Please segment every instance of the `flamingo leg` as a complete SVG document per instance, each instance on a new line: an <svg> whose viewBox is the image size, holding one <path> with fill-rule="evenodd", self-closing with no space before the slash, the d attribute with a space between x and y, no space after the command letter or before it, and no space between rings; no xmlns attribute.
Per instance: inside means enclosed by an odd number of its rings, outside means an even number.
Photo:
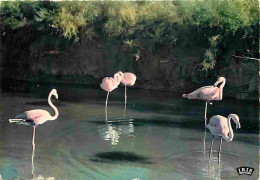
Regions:
<svg viewBox="0 0 260 180"><path fill-rule="evenodd" d="M204 115L205 125L204 138L204 148L203 146L204 150L204 154L206 152L205 148L206 150L205 146L206 147L205 143L206 137L206 131L207 119L206 115L207 111L207 103L209 102L206 102L205 106L205 110Z"/></svg>
<svg viewBox="0 0 260 180"><path fill-rule="evenodd" d="M33 128L33 137L32 141L33 151L35 151L35 130L36 126L33 126L34 130Z"/></svg>
<svg viewBox="0 0 260 180"><path fill-rule="evenodd" d="M220 162L220 155L222 143L222 136L220 139L220 142L218 154L218 162Z"/></svg>
<svg viewBox="0 0 260 180"><path fill-rule="evenodd" d="M206 126L207 120L207 115L206 117L207 113L207 106L208 102L206 102L205 107L204 118L205 122L205 126Z"/></svg>
<svg viewBox="0 0 260 180"><path fill-rule="evenodd" d="M220 161L218 161L218 178L221 179L220 176L221 178L220 173Z"/></svg>
<svg viewBox="0 0 260 180"><path fill-rule="evenodd" d="M109 91L108 90L106 101L106 105L105 110L106 122L107 120L107 104L109 95Z"/></svg>
<svg viewBox="0 0 260 180"><path fill-rule="evenodd" d="M209 159L211 159L212 149L214 138L214 134L212 137L211 144L210 148Z"/></svg>
<svg viewBox="0 0 260 180"><path fill-rule="evenodd" d="M125 108L126 110L127 97L127 88L125 84Z"/></svg>
<svg viewBox="0 0 260 180"><path fill-rule="evenodd" d="M107 104L109 95L109 91L107 94L106 103L106 107L107 109Z"/></svg>
<svg viewBox="0 0 260 180"><path fill-rule="evenodd" d="M206 151L206 144L205 146L206 142L205 143L206 139L206 128L205 126L204 135L203 143L203 147L204 153L203 151L204 155Z"/></svg>
<svg viewBox="0 0 260 180"><path fill-rule="evenodd" d="M32 174L34 174L34 162L35 148L35 134L36 126L33 126L34 130L33 128L33 135L32 144L33 148L32 155Z"/></svg>

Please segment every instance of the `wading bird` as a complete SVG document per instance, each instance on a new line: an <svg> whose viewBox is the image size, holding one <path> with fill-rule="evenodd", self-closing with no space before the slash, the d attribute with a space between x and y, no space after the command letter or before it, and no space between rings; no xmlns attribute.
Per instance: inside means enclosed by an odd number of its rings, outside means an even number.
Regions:
<svg viewBox="0 0 260 180"><path fill-rule="evenodd" d="M118 88L118 84L119 85L122 78L122 76L118 73L116 73L113 78L111 77L107 77L103 79L101 85L100 83L100 87L104 90L107 91L106 105L105 109L106 117L106 121L107 119L107 104L109 93L115 89Z"/></svg>
<svg viewBox="0 0 260 180"><path fill-rule="evenodd" d="M210 149L209 158L211 157L213 141L214 140L214 136L220 136L220 142L218 154L218 160L220 160L220 154L222 142L222 137L225 141L229 142L233 140L234 135L233 130L231 126L231 118L236 124L236 129L241 128L240 122L239 121L239 117L235 114L230 114L228 117L228 118L218 115L211 117L209 123L205 126L209 129L213 136L212 135L212 139Z"/></svg>
<svg viewBox="0 0 260 180"><path fill-rule="evenodd" d="M222 100L223 94L223 89L225 85L226 81L227 80L223 77L219 77L217 81L214 84L214 86L205 86L198 89L188 94L182 94L183 98L194 99L198 99L203 100L206 102L205 109L204 118L205 122L205 126L206 126L207 116L206 117L207 111L207 104L214 100L217 101ZM221 83L220 87L217 87L218 83L219 84Z"/></svg>
<svg viewBox="0 0 260 180"><path fill-rule="evenodd" d="M52 89L48 97L48 104L53 108L55 115L53 116L51 116L49 112L45 110L39 109L27 111L23 113L16 116L15 119L9 119L9 122L12 123L27 125L29 125L33 126L34 130L33 131L33 137L32 142L33 150L32 159L32 163L33 165L33 160L35 148L35 129L39 124L43 124L45 122L49 120L54 120L58 118L59 113L56 107L52 104L51 99L52 95L54 95L56 99L58 99L58 95L56 89ZM32 174L34 170L34 165L33 167Z"/></svg>
<svg viewBox="0 0 260 180"><path fill-rule="evenodd" d="M123 83L125 86L125 108L126 110L127 95L127 94L126 90L127 86L133 86L135 83L136 79L136 75L130 72L128 72L122 73L121 71L117 72L119 73L119 76L120 74L122 78L121 83Z"/></svg>

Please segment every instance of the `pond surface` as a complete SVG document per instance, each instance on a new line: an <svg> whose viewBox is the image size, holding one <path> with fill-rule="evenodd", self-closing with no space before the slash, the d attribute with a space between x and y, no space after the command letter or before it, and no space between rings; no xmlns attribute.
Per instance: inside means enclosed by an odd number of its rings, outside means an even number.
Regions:
<svg viewBox="0 0 260 180"><path fill-rule="evenodd" d="M228 116L231 112L239 115L242 128L234 131L234 140L228 143L223 141L220 163L218 163L217 153L219 144L219 138L215 138L213 149L213 156L210 162L208 156L212 134L207 130L204 144L205 131L203 117L205 103L198 100L183 99L180 94L173 94L168 92L152 91L128 89L128 99L127 110L124 112L124 87L119 88L110 93L108 104L108 119L105 121L105 104L106 92L98 88L89 88L51 85L41 86L30 89L28 93L6 92L0 93L0 173L4 179L30 179L38 177L73 180L131 180L137 178L141 180L218 179L256 179L259 173L259 165L258 161L259 145L258 135L259 121L258 113L259 109L258 102L245 102L225 98L208 106L208 118L217 114ZM47 95L52 88L56 88L59 95L59 101L53 100L58 109L60 114L56 121L48 121L36 128L36 149L32 164L32 127L23 125L10 124L8 119L13 118L18 114L26 110L37 109L44 109L54 113L47 103ZM236 167L247 166L255 168L253 176L238 176ZM34 170L32 175L32 166Z"/></svg>

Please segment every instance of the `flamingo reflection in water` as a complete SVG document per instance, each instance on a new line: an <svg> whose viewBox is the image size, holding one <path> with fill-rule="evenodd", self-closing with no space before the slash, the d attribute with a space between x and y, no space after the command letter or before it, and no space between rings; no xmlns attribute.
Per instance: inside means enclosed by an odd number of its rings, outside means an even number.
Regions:
<svg viewBox="0 0 260 180"><path fill-rule="evenodd" d="M44 178L42 175L39 175L32 180L55 180L55 178L53 177Z"/></svg>
<svg viewBox="0 0 260 180"><path fill-rule="evenodd" d="M113 124L116 122L107 122L105 128L104 125L101 125L97 128L100 130L98 130L101 137L106 141L111 141L111 145L117 145L119 142L120 137L125 135L127 138L131 138L136 137L131 133L134 133L134 126L132 121L134 120L132 119L131 119L127 122L117 124Z"/></svg>
<svg viewBox="0 0 260 180"><path fill-rule="evenodd" d="M45 110L39 109L27 111L23 113L18 115L13 119L9 119L9 122L12 123L20 124L25 125L33 126L33 132L32 145L33 149L32 156L32 174L34 174L34 163L35 145L35 132L36 128L39 124L43 124L45 122L49 120L56 120L59 114L58 110L53 104L51 101L51 97L54 96L57 100L58 98L57 90L56 89L52 89L49 94L48 99L48 103L52 108L54 111L54 116L51 116L49 112Z"/></svg>
<svg viewBox="0 0 260 180"><path fill-rule="evenodd" d="M107 124L107 131L105 135L104 133L104 140L111 140L111 145L117 145L119 142L120 134L121 134L120 130L117 130L115 126L114 128L111 124Z"/></svg>

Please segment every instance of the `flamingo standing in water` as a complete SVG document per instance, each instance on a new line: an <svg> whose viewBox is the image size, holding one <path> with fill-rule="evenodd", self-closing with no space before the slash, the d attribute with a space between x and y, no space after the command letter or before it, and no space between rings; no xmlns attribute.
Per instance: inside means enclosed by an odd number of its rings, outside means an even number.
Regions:
<svg viewBox="0 0 260 180"><path fill-rule="evenodd" d="M56 120L59 114L58 109L53 105L51 101L51 97L54 95L56 99L58 99L58 95L56 89L52 89L49 94L48 99L48 104L53 108L55 115L53 116L51 116L49 112L45 110L39 109L27 111L23 113L16 116L15 119L9 119L10 124L11 123L14 123L26 125L32 125L34 129L33 132L32 146L33 146L32 164L33 166L33 160L35 148L35 129L39 124L43 124L45 122L49 120ZM32 172L32 174L34 170L34 166Z"/></svg>
<svg viewBox="0 0 260 180"><path fill-rule="evenodd" d="M231 126L231 118L236 124L236 129L241 128L240 122L239 121L239 117L235 114L230 114L228 117L228 118L218 115L211 117L209 122L206 126L210 131L213 134L210 149L209 158L211 157L213 141L214 140L214 136L220 136L220 142L218 154L218 160L220 160L220 154L222 142L222 137L225 141L229 142L233 140L234 135L233 130Z"/></svg>
<svg viewBox="0 0 260 180"><path fill-rule="evenodd" d="M135 83L136 79L136 75L130 72L128 72L122 73L121 71L117 72L120 74L122 78L121 83L123 83L125 86L125 108L126 110L127 95L127 94L126 90L127 86L133 86Z"/></svg>
<svg viewBox="0 0 260 180"><path fill-rule="evenodd" d="M217 81L214 84L214 86L205 86L198 89L188 94L183 94L184 99L185 98L192 99L198 99L203 100L206 102L205 109L204 118L205 122L205 126L206 126L207 116L206 117L207 111L207 104L214 100L217 101L222 100L223 94L223 89L225 85L226 81L227 80L223 77L219 77ZM220 83L221 83L220 87L218 87L216 86Z"/></svg>
<svg viewBox="0 0 260 180"><path fill-rule="evenodd" d="M100 87L104 90L107 91L106 105L105 109L106 117L106 121L107 119L107 105L109 94L112 91L117 88L118 88L118 84L119 85L122 78L123 77L119 74L121 73L116 73L114 76L114 78L111 77L107 77L103 79L101 85L100 83Z"/></svg>

